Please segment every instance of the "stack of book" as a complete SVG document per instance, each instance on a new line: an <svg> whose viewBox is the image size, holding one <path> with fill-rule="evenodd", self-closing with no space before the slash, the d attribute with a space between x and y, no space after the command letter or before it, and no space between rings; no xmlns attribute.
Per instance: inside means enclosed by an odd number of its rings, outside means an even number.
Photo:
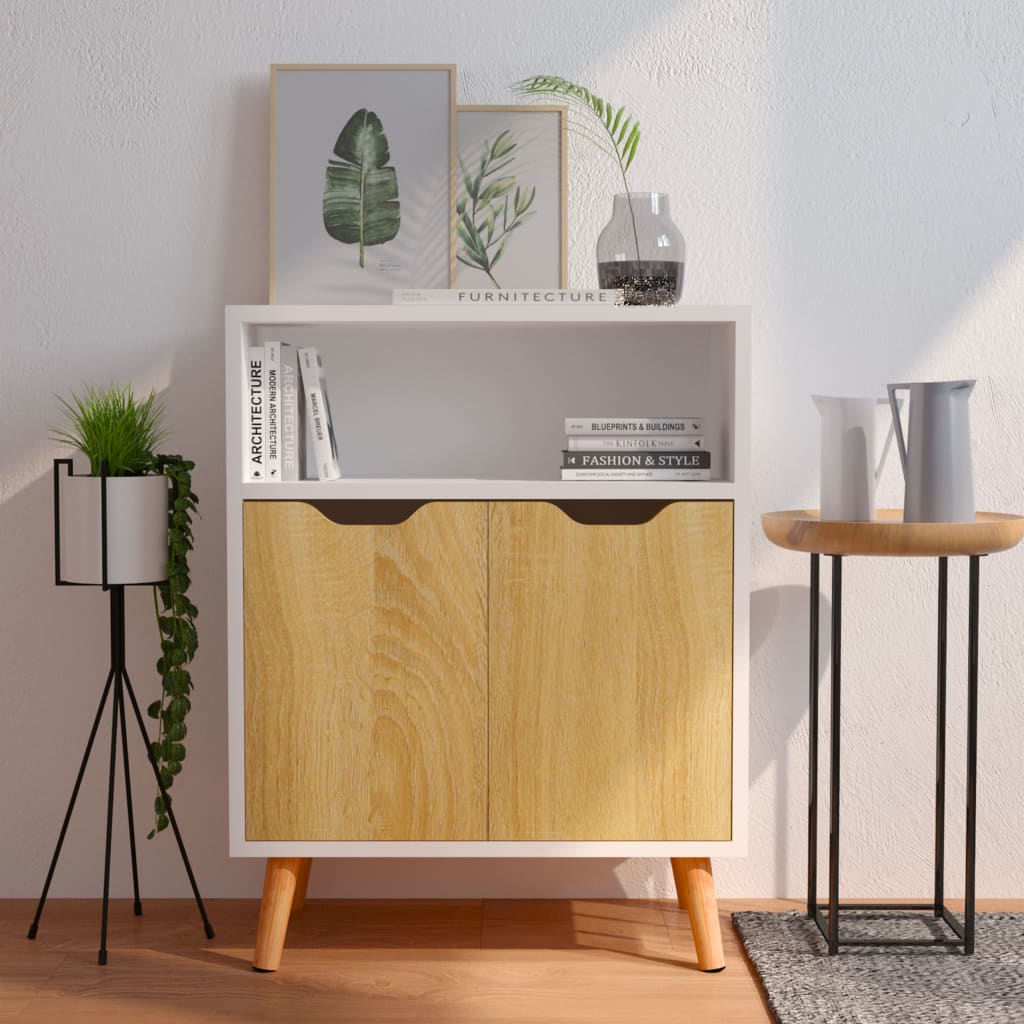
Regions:
<svg viewBox="0 0 1024 1024"><path fill-rule="evenodd" d="M686 417L622 418L607 417L603 418L566 418L567 449L563 450L562 480L593 480L710 481L710 452L706 451L703 418Z"/></svg>
<svg viewBox="0 0 1024 1024"><path fill-rule="evenodd" d="M295 481L306 478L330 480L340 478L336 445L327 394L327 384L322 361L317 348L296 346L278 341L268 341L265 345L251 346L247 349L246 478L258 482Z"/></svg>

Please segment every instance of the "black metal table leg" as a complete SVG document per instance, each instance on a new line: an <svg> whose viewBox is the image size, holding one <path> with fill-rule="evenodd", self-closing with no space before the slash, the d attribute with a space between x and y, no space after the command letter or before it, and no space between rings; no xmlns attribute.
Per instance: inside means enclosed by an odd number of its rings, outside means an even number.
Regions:
<svg viewBox="0 0 1024 1024"><path fill-rule="evenodd" d="M818 697L819 675L819 618L820 596L820 556L816 553L811 553L810 585L809 720L809 735L808 739L809 759L808 859L807 904L807 916L814 919L817 909L817 821L818 799L818 729L819 706Z"/></svg>
<svg viewBox="0 0 1024 1024"><path fill-rule="evenodd" d="M967 744L966 833L965 890L964 931L964 953L969 954L974 953L975 937L976 828L978 694L980 573L980 557L976 555L970 557L969 580Z"/></svg>
<svg viewBox="0 0 1024 1024"><path fill-rule="evenodd" d="M948 588L948 557L939 557L938 589L935 850L934 892L931 903L839 903L839 888L841 741L841 645L842 556L832 555L832 599L830 811L828 917L823 916L824 905L817 902L817 796L819 708L817 683L819 610L819 558L812 553L810 623L810 781L808 861L808 913L827 942L828 955L836 954L840 946L913 946L962 947L965 956L975 952L976 837L980 567L980 556L970 556L968 655L965 908L961 921L944 905L946 743L947 718ZM892 910L925 912L946 924L954 937L921 939L884 938L840 939L838 914L843 910Z"/></svg>
<svg viewBox="0 0 1024 1024"><path fill-rule="evenodd" d="M948 558L940 556L938 578L937 665L937 698L935 808L934 910L934 916L941 919L944 905L945 811L946 733L947 685L947 626L948 594Z"/></svg>
<svg viewBox="0 0 1024 1024"><path fill-rule="evenodd" d="M842 556L832 555L832 596L831 709L830 758L830 817L828 955L837 954L839 943L839 884L840 826L841 680L841 606L842 584Z"/></svg>

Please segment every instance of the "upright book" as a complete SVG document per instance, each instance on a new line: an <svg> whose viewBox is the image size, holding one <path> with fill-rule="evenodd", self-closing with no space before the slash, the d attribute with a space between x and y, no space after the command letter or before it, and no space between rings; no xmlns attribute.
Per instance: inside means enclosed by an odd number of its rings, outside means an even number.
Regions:
<svg viewBox="0 0 1024 1024"><path fill-rule="evenodd" d="M318 479L327 480L339 479L341 475L338 463L337 448L333 428L322 361L317 349L313 347L299 347L298 355L305 396L308 437L314 457Z"/></svg>
<svg viewBox="0 0 1024 1024"><path fill-rule="evenodd" d="M279 432L282 481L291 482L301 479L304 454L304 396L299 379L299 367L295 345L287 343L281 343Z"/></svg>
<svg viewBox="0 0 1024 1024"><path fill-rule="evenodd" d="M268 481L277 482L281 480L280 418L281 342L275 340L267 342L264 348L264 381L265 403L265 472Z"/></svg>
<svg viewBox="0 0 1024 1024"><path fill-rule="evenodd" d="M250 346L246 354L246 425L247 429L245 446L246 450L245 463L247 480L261 482L266 481L265 416L265 363L263 346Z"/></svg>

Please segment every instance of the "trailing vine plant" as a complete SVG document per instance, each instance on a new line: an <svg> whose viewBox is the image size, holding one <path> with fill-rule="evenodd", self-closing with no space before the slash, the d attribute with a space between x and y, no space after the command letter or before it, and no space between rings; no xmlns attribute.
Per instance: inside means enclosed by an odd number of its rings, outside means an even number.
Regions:
<svg viewBox="0 0 1024 1024"><path fill-rule="evenodd" d="M186 755L185 739L187 732L185 721L191 707L190 694L193 688L189 666L198 648L196 621L198 610L188 597L190 584L189 553L193 549L192 516L197 509L198 499L191 487L191 473L195 464L178 455L160 455L155 459L158 470L172 481L173 494L169 517L169 556L166 582L154 585L154 601L161 640L161 655L157 662L157 671L162 681L161 698L148 705L147 714L159 722L157 739L152 742L151 747L165 792L170 789ZM163 794L155 798L155 825L148 838L165 829L170 824Z"/></svg>
<svg viewBox="0 0 1024 1024"><path fill-rule="evenodd" d="M533 75L511 85L513 92L526 97L538 97L566 102L572 111L586 115L583 120L570 117L568 128L585 138L612 159L617 165L623 184L631 219L638 260L640 251L634 212L627 177L627 173L635 157L640 138L640 124L638 119L626 111L625 105L618 107L596 95L586 87L555 75Z"/></svg>

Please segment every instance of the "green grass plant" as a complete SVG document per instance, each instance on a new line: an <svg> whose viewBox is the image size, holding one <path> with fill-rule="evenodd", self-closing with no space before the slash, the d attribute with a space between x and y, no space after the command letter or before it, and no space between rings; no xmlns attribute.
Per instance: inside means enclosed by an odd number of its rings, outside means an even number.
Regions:
<svg viewBox="0 0 1024 1024"><path fill-rule="evenodd" d="M89 458L91 475L100 475L104 464L108 476L139 475L154 471L154 454L166 436L161 427L163 407L152 390L146 398L137 399L130 384L123 386L111 385L104 388L89 386L80 394L72 393L70 400L57 398L68 423L65 428L54 432L53 438L85 454Z"/></svg>

